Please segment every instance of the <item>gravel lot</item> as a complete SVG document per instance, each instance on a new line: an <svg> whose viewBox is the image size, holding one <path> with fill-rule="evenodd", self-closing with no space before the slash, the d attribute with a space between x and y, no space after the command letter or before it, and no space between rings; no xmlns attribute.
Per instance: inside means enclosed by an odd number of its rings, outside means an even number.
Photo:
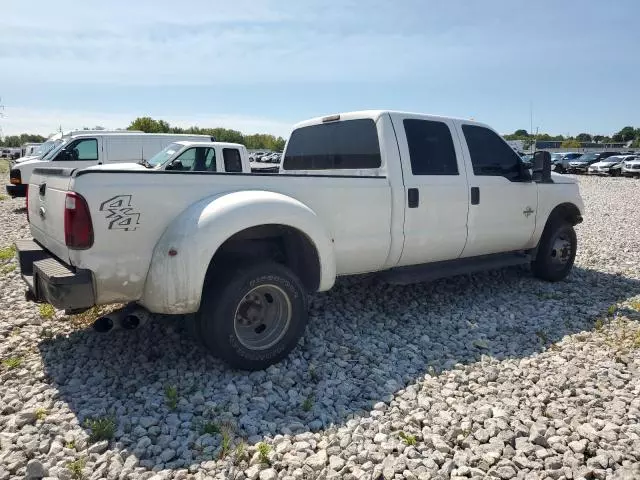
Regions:
<svg viewBox="0 0 640 480"><path fill-rule="evenodd" d="M533 279L527 270L518 268L405 287L381 285L364 278L341 280L333 291L315 296L305 342L285 361L263 372L235 372L204 352L180 332L180 322L169 317L148 324L133 333L117 332L103 337L82 325L82 320L65 318L24 300L24 289L11 260L0 260L0 478L152 478L313 479L317 478L374 479L512 479L639 479L640 470L640 180L581 177L581 189L587 208L585 222L577 228L579 245L576 269L565 283L549 284ZM28 234L22 199L0 201L0 248Z"/></svg>

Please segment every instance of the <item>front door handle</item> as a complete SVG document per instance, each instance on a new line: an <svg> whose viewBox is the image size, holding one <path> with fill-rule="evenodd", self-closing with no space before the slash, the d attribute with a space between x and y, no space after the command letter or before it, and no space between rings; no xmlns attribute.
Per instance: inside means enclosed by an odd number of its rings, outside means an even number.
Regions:
<svg viewBox="0 0 640 480"><path fill-rule="evenodd" d="M419 190L416 188L409 188L408 191L408 208L417 208L419 205Z"/></svg>
<svg viewBox="0 0 640 480"><path fill-rule="evenodd" d="M471 204L474 205L478 205L480 202L480 194L479 187L471 187Z"/></svg>

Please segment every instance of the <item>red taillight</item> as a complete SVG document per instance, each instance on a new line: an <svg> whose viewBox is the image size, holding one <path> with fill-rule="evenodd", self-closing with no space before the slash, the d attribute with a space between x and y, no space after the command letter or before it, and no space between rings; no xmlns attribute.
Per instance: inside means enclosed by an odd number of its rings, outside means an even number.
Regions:
<svg viewBox="0 0 640 480"><path fill-rule="evenodd" d="M94 237L91 218L89 208L85 199L79 194L72 192L67 192L65 200L65 211L64 222L65 244L71 249L88 249L93 245Z"/></svg>

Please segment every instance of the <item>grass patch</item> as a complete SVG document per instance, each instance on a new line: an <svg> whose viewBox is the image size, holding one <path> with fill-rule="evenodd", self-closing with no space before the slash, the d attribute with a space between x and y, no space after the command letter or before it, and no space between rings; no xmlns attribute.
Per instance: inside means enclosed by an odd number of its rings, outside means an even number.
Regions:
<svg viewBox="0 0 640 480"><path fill-rule="evenodd" d="M12 272L16 270L17 266L14 264L10 264L8 265L4 265L0 270L1 273L3 274L7 274Z"/></svg>
<svg viewBox="0 0 640 480"><path fill-rule="evenodd" d="M602 319L601 318L597 318L594 324L594 326L595 330L599 332L600 331L604 328L604 323Z"/></svg>
<svg viewBox="0 0 640 480"><path fill-rule="evenodd" d="M232 437L232 433L230 428L224 428L221 433L222 435L221 448L219 456L220 460L227 456L231 449Z"/></svg>
<svg viewBox="0 0 640 480"><path fill-rule="evenodd" d="M638 311L640 311L640 300L635 300L630 303L630 307L635 310Z"/></svg>
<svg viewBox="0 0 640 480"><path fill-rule="evenodd" d="M179 398L177 388L172 385L167 385L165 388L165 400L167 407L171 410L175 410L177 407Z"/></svg>
<svg viewBox="0 0 640 480"><path fill-rule="evenodd" d="M40 407L35 410L35 415L37 420L43 420L48 415L48 411L46 408Z"/></svg>
<svg viewBox="0 0 640 480"><path fill-rule="evenodd" d="M271 446L266 443L262 442L258 443L257 448L259 456L260 463L268 465L271 465L271 462L269 458L269 454L271 453Z"/></svg>
<svg viewBox="0 0 640 480"><path fill-rule="evenodd" d="M213 422L207 422L202 425L201 432L203 434L216 435L221 433L221 431L220 427L217 423Z"/></svg>
<svg viewBox="0 0 640 480"><path fill-rule="evenodd" d="M1 160L0 161L0 173L4 174L9 173L10 167L9 161L5 160L7 159L3 159Z"/></svg>
<svg viewBox="0 0 640 480"><path fill-rule="evenodd" d="M617 311L617 306L618 305L614 304L610 306L609 306L607 310L607 314L609 317L613 317Z"/></svg>
<svg viewBox="0 0 640 480"><path fill-rule="evenodd" d="M15 245L11 245L7 247L5 247L0 249L0 260L8 260L13 259L16 253L16 249Z"/></svg>
<svg viewBox="0 0 640 480"><path fill-rule="evenodd" d="M312 410L313 406L313 398L314 397L310 396L306 398L305 399L302 403L302 409L306 412L308 412Z"/></svg>
<svg viewBox="0 0 640 480"><path fill-rule="evenodd" d="M111 440L115 434L116 426L115 419L108 417L103 417L92 419L89 418L85 420L85 426L91 430L89 437L89 443L95 443L104 440Z"/></svg>
<svg viewBox="0 0 640 480"><path fill-rule="evenodd" d="M9 370L15 369L19 367L22 363L22 358L20 357L11 357L6 359L2 360L2 365Z"/></svg>
<svg viewBox="0 0 640 480"><path fill-rule="evenodd" d="M39 314L42 318L51 319L55 314L55 308L51 305L47 303L43 304L40 304L38 307Z"/></svg>
<svg viewBox="0 0 640 480"><path fill-rule="evenodd" d="M242 462L248 460L246 445L244 441L242 441L236 446L233 457L233 462L236 466L238 465Z"/></svg>
<svg viewBox="0 0 640 480"><path fill-rule="evenodd" d="M406 445L410 446L414 446L418 443L415 436L410 434L406 434L405 432L401 431L399 434L399 436Z"/></svg>
<svg viewBox="0 0 640 480"><path fill-rule="evenodd" d="M75 441L71 440L73 441L66 442L64 446L65 448L75 450L76 448Z"/></svg>
<svg viewBox="0 0 640 480"><path fill-rule="evenodd" d="M0 194L0 201L3 201L8 199L10 197L6 196L8 195Z"/></svg>
<svg viewBox="0 0 640 480"><path fill-rule="evenodd" d="M79 480L83 478L83 471L86 465L86 460L84 457L68 463L67 464L67 468L71 473L71 478L75 480Z"/></svg>

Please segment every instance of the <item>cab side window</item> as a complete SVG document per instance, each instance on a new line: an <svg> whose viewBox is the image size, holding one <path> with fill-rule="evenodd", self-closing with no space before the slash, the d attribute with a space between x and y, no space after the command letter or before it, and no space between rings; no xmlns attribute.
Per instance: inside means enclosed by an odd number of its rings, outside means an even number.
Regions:
<svg viewBox="0 0 640 480"><path fill-rule="evenodd" d="M514 150L498 135L494 132L486 128L473 125L463 125L462 127L471 158L474 174L477 176L502 176L511 181L518 181L520 177L520 158Z"/></svg>
<svg viewBox="0 0 640 480"><path fill-rule="evenodd" d="M242 165L240 153L238 149L230 148L224 148L223 151L224 166L225 172L242 172Z"/></svg>
<svg viewBox="0 0 640 480"><path fill-rule="evenodd" d="M57 156L55 160L70 161L98 161L98 147L96 139L82 139L76 141L70 145Z"/></svg>
<svg viewBox="0 0 640 480"><path fill-rule="evenodd" d="M194 147L186 150L181 154L172 162L174 170L185 171L216 171L215 154L215 149L208 147Z"/></svg>

